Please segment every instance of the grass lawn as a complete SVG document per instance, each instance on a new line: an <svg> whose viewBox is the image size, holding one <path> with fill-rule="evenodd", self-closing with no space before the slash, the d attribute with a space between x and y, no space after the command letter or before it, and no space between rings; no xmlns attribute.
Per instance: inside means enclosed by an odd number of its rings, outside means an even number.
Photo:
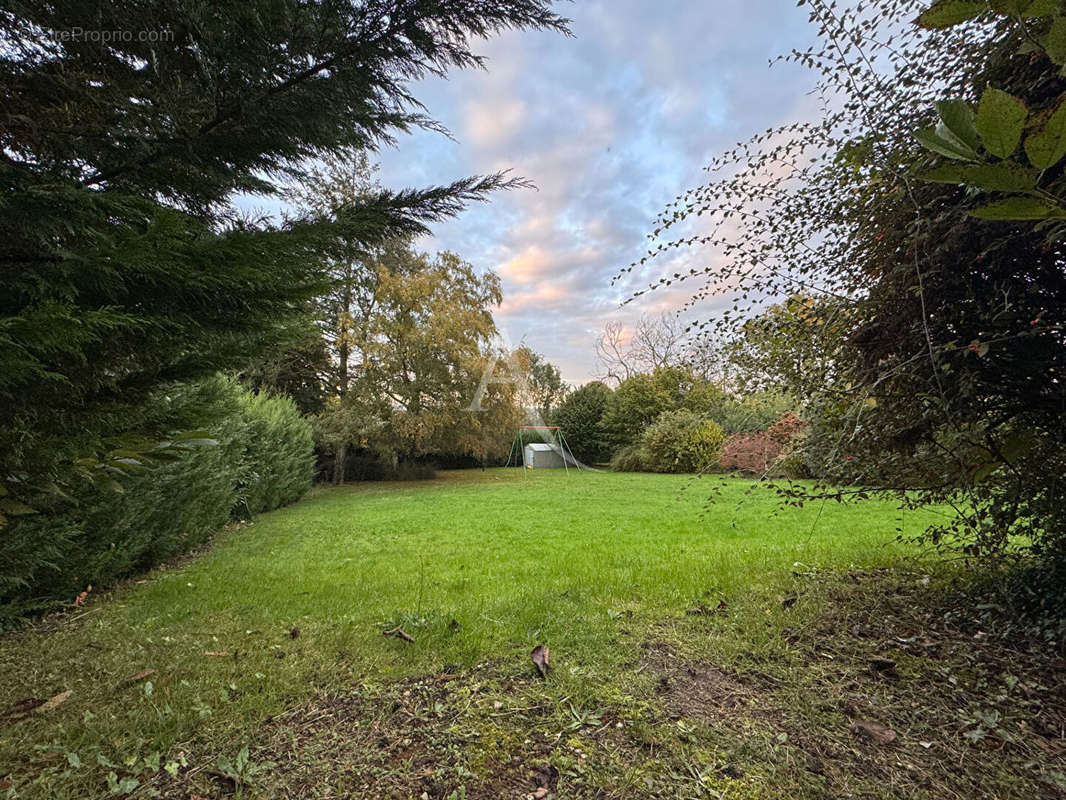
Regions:
<svg viewBox="0 0 1066 800"><path fill-rule="evenodd" d="M304 501L221 535L205 555L144 577L67 614L0 638L0 796L27 798L145 797L570 798L1060 797L1066 792L1062 663L1035 643L1012 641L971 624L957 612L957 569L897 542L897 528L916 533L929 518L879 502L779 510L772 492L741 481L651 475L490 470L448 473L429 483L367 484L317 491ZM528 656L538 643L550 647L553 671L541 681ZM381 633L399 627L415 641Z"/></svg>

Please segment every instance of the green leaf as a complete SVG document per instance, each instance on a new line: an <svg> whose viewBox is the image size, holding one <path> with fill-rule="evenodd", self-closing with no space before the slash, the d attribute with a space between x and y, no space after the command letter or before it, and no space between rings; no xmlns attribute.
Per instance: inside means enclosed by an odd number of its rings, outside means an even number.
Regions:
<svg viewBox="0 0 1066 800"><path fill-rule="evenodd" d="M204 439L211 439L211 433L206 430L192 430L190 431L185 431L179 434L174 438L177 440Z"/></svg>
<svg viewBox="0 0 1066 800"><path fill-rule="evenodd" d="M93 483L96 487L102 490L110 491L119 494L125 494L125 488L117 481L112 478L105 476L94 476Z"/></svg>
<svg viewBox="0 0 1066 800"><path fill-rule="evenodd" d="M981 219L992 220L1019 221L1028 221L1059 218L1066 218L1066 213L1061 209L1035 197L1017 196L1004 199L969 212L970 216Z"/></svg>
<svg viewBox="0 0 1066 800"><path fill-rule="evenodd" d="M1066 63L1066 17L1056 15L1048 32L1043 39L1042 43L1050 59L1057 64L1061 65Z"/></svg>
<svg viewBox="0 0 1066 800"><path fill-rule="evenodd" d="M1056 164L1066 155L1066 102L1061 102L1047 119L1039 130L1031 134L1025 139L1024 147L1031 163L1039 169L1046 169Z"/></svg>
<svg viewBox="0 0 1066 800"><path fill-rule="evenodd" d="M0 500L0 511L5 515L15 516L36 514L38 512L35 509L25 504L10 498L4 498Z"/></svg>
<svg viewBox="0 0 1066 800"><path fill-rule="evenodd" d="M1023 192L1035 188L1038 175L1036 170L1009 162L1001 162L993 164L966 165L962 164L945 164L918 174L922 179L933 182L965 185L988 191Z"/></svg>
<svg viewBox="0 0 1066 800"><path fill-rule="evenodd" d="M1023 102L1004 91L991 87L987 87L981 97L978 107L975 125L986 151L1001 158L1008 158L1017 148L1028 112Z"/></svg>
<svg viewBox="0 0 1066 800"><path fill-rule="evenodd" d="M940 130L930 128L914 133L915 138L929 150L953 159L971 161L976 157L976 153L968 149L965 144L953 137L946 137Z"/></svg>
<svg viewBox="0 0 1066 800"><path fill-rule="evenodd" d="M106 466L112 469L116 469L124 473L131 474L145 470L145 465L136 459L124 458L114 459Z"/></svg>
<svg viewBox="0 0 1066 800"><path fill-rule="evenodd" d="M960 141L971 150L976 151L980 144L978 133L975 127L975 114L970 105L964 101L958 100L946 100L935 103L937 111L945 127Z"/></svg>
<svg viewBox="0 0 1066 800"><path fill-rule="evenodd" d="M919 15L917 22L920 26L930 29L946 28L979 17L986 9L986 5L982 2L975 2L971 0L940 0Z"/></svg>
<svg viewBox="0 0 1066 800"><path fill-rule="evenodd" d="M181 444L189 447L198 446L215 446L219 444L218 440L211 438L191 438L182 440Z"/></svg>

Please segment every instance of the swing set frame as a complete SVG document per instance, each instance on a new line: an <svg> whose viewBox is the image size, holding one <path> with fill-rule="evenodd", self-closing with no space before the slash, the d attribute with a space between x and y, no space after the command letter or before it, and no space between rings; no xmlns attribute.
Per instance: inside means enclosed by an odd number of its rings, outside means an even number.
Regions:
<svg viewBox="0 0 1066 800"><path fill-rule="evenodd" d="M520 462L524 475L530 467L526 463L523 431L548 431L547 437L550 445L562 456L565 473L569 475L569 462L572 461L576 469L583 469L582 464L573 454L560 427L544 425L523 425L519 428L508 457L507 466L511 467L513 458L516 468Z"/></svg>

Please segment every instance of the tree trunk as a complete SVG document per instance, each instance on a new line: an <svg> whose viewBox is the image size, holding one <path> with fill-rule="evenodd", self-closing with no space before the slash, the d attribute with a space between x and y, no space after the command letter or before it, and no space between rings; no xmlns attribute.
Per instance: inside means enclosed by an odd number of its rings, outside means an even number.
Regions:
<svg viewBox="0 0 1066 800"><path fill-rule="evenodd" d="M337 387L340 406L343 407L348 388L349 374L349 340L350 332L352 296L352 283L351 264L349 263L347 269L343 298L343 313L339 321L338 351L338 376ZM334 463L332 481L335 486L344 483L347 449L347 443L338 446Z"/></svg>
<svg viewBox="0 0 1066 800"><path fill-rule="evenodd" d="M333 484L338 485L344 483L345 473L345 466L347 450L347 445L343 444L338 447L335 457L332 479Z"/></svg>

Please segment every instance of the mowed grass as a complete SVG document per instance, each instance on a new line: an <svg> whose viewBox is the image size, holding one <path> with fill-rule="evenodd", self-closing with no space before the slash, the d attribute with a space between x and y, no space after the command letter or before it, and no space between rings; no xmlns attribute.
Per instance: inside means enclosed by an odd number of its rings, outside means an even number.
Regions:
<svg viewBox="0 0 1066 800"><path fill-rule="evenodd" d="M797 574L853 573L910 563L921 555L896 535L920 531L933 513L903 512L885 502L782 508L771 490L741 480L581 472L492 470L448 473L423 483L360 485L317 490L308 499L222 534L209 551L183 565L160 570L70 613L0 639L0 710L30 698L61 698L55 708L0 717L0 786L12 797L88 797L124 794L177 796L238 791L248 796L420 796L401 782L391 795L374 787L388 775L362 776L357 753L344 769L364 782L365 794L333 794L328 780L294 789L272 784L269 717L292 712L314 699L346 692L384 696L424 675L462 675L465 687L484 685L499 695L472 726L493 724L498 742L485 750L468 749L438 786L441 798L489 779L493 762L533 734L514 717L514 742L506 746L493 709L508 708L516 693L539 706L569 738L601 724L597 709L611 708L619 730L630 724L656 743L662 739L645 654L649 645L722 663L789 663L781 630L814 622L831 598L796 591ZM620 779L608 766L572 786L594 786L587 795L558 789L558 776L543 784L565 796L614 796L600 785ZM537 643L551 647L554 671L545 684L534 678L528 652ZM728 796L778 796L779 792L729 774ZM652 772L629 775L648 797L662 776ZM218 767L248 745L252 768ZM413 644L381 633L398 626L414 638ZM398 772L410 771L411 755L395 764ZM223 783L195 784L218 772ZM516 681L509 696L499 682Z"/></svg>

